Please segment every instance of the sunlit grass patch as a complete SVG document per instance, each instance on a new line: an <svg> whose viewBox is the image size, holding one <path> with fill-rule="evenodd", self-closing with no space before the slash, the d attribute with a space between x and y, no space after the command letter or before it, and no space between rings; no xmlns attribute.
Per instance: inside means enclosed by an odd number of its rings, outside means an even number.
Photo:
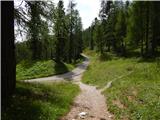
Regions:
<svg viewBox="0 0 160 120"><path fill-rule="evenodd" d="M128 74L128 72L130 72L134 70L135 69L135 65L131 63L135 62L134 61L127 59L122 58L120 59L116 59L110 60L106 62L107 61L102 61L100 60L96 57L91 57L91 62L88 68L88 71L85 72L83 78L82 82L83 81L85 83L91 84L93 85L97 85L99 87L103 87L110 81L117 79L121 76L124 76Z"/></svg>

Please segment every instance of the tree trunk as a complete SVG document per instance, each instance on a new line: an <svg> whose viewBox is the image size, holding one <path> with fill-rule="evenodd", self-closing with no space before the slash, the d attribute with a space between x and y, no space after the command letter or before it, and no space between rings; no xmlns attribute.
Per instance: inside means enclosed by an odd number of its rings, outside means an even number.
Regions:
<svg viewBox="0 0 160 120"><path fill-rule="evenodd" d="M92 29L89 31L91 31L90 44L90 49L93 50L94 49L93 36L93 28L89 28Z"/></svg>
<svg viewBox="0 0 160 120"><path fill-rule="evenodd" d="M141 38L141 54L142 58L144 55L144 51L143 42L143 38Z"/></svg>
<svg viewBox="0 0 160 120"><path fill-rule="evenodd" d="M147 3L147 7L146 10L147 8L146 13L146 29L145 27L146 31L146 32L145 36L146 34L145 39L146 37L145 46L146 44L145 48L146 46L145 53L148 57L148 42L149 28L149 5Z"/></svg>
<svg viewBox="0 0 160 120"><path fill-rule="evenodd" d="M2 19L2 53L2 86L2 106L8 105L7 104L8 99L13 93L15 88L16 78L16 69L15 54L14 37L14 12L13 14L14 9L14 5L13 1L3 1L2 3L1 1Z"/></svg>

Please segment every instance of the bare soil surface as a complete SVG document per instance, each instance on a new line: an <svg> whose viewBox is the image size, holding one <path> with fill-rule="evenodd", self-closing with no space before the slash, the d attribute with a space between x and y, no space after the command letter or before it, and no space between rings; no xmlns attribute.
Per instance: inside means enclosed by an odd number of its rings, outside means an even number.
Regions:
<svg viewBox="0 0 160 120"><path fill-rule="evenodd" d="M113 118L113 117L107 110L107 108L104 96L102 95L100 91L96 89L96 87L84 84L80 82L76 82L78 83L81 89L81 93L77 96L72 107L71 111L65 116L60 120L79 120L83 119L88 120L112 120ZM78 113L84 112L87 114L82 118L80 117Z"/></svg>

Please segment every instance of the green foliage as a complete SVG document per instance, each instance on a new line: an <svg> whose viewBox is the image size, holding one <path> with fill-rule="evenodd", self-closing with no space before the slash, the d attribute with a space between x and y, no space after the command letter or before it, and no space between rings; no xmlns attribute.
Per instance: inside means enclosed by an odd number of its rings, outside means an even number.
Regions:
<svg viewBox="0 0 160 120"><path fill-rule="evenodd" d="M84 45L83 44L83 48L87 48L87 47L91 48L90 44L91 46L90 42L92 38L91 33L91 28L90 27L88 28L82 31L84 32L82 32L83 36L82 37Z"/></svg>
<svg viewBox="0 0 160 120"><path fill-rule="evenodd" d="M67 61L70 63L75 62L80 56L81 51L82 53L82 44L83 46L82 37L82 25L81 18L79 14L79 11L75 9L76 3L72 2L74 1L72 0L69 3L69 5L67 11L67 16L68 20L67 21L68 34L69 40L68 38L68 43L66 49L67 47Z"/></svg>
<svg viewBox="0 0 160 120"><path fill-rule="evenodd" d="M125 14L123 8L121 9L123 10L119 10L117 18L117 23L116 21L115 29L116 43L116 51L119 53L124 55L125 53L125 43L124 39L126 35L126 23Z"/></svg>
<svg viewBox="0 0 160 120"><path fill-rule="evenodd" d="M16 56L16 63L20 63L18 62L25 60L29 60L27 61L31 60L31 54L32 54L30 50L27 45L27 42L25 41L23 42L18 42L15 44L16 48L15 50Z"/></svg>
<svg viewBox="0 0 160 120"><path fill-rule="evenodd" d="M40 1L37 2L33 1L29 1L27 2L29 9L29 13L31 17L30 21L28 21L28 25L29 31L28 29L29 43L29 48L32 52L32 60L36 60L41 58L42 46L40 34L41 34L42 22L40 15L41 15L42 11L41 12L42 8L42 2ZM44 24L43 25L44 27Z"/></svg>
<svg viewBox="0 0 160 120"><path fill-rule="evenodd" d="M156 28L159 26L160 26L159 21L160 19L158 9L160 9L156 6L159 5L159 2L148 1L142 2L143 1L139 1L137 2L133 2L129 10L129 21L127 27L127 37L126 37L130 44L130 46L140 46L141 50L141 55L144 57L152 57L156 56L157 46L160 45L155 43L158 43L157 38L160 35L156 34L160 31Z"/></svg>
<svg viewBox="0 0 160 120"><path fill-rule="evenodd" d="M11 97L8 105L5 111L2 107L2 116L1 116L3 120L26 120L30 119L41 120L56 120L60 118L60 117L64 115L69 111L70 105L71 105L73 101L75 96L79 93L79 88L77 85L70 83L52 83L46 84L48 83L41 85L43 84L33 84L17 82L15 93L14 93L13 97Z"/></svg>
<svg viewBox="0 0 160 120"><path fill-rule="evenodd" d="M29 61L22 61L21 63L17 64L16 69L16 79L19 80L31 79L33 78L44 77L53 75L57 74L61 74L72 70L75 66L74 64L61 63L57 63L52 60L49 60L45 61L38 61L33 63Z"/></svg>
<svg viewBox="0 0 160 120"><path fill-rule="evenodd" d="M86 31L90 28L91 30L93 30L88 32L89 36L91 34L92 36L86 41L93 41L94 44L87 44L91 42L86 42L85 46L90 47L93 45L95 46L91 47L100 52L103 56L104 52L115 52L117 55L122 56L127 56L127 52L131 49L140 49L141 56L146 58L159 56L158 52L159 52L158 48L160 44L159 43L159 38L160 30L158 29L160 25L160 15L159 8L160 2L148 1L135 1L131 2L127 1L126 2L120 1L106 1L102 0L101 3L101 7L99 13L100 20L95 19L92 24Z"/></svg>
<svg viewBox="0 0 160 120"><path fill-rule="evenodd" d="M82 47L83 43L82 38L82 25L81 18L79 14L79 11L75 9L76 4L72 1L70 1L69 6L67 12L65 12L65 11L62 0L60 0L55 8L53 2L49 1L46 2L42 1L24 1L25 7L18 6L20 7L15 8L15 18L16 24L19 29L17 29L19 35L25 34L26 36L26 42L22 42L22 44L26 44L27 45L16 46L17 48L16 55L17 53L17 63L28 58L32 60L30 61L38 60L42 60L53 59L53 58L58 62L70 62L68 63L76 62L76 60L80 58L80 54L82 51ZM21 48L25 53L27 53L25 57L21 52ZM17 37L17 33L16 31L16 35Z"/></svg>
<svg viewBox="0 0 160 120"><path fill-rule="evenodd" d="M52 39L50 34L49 36L50 28L50 27L52 16L54 9L54 4L50 1L45 2L43 1L23 1L23 4L26 5L22 7L21 4L19 7L15 8L15 21L16 27L19 29L16 29L15 36L20 35L22 35L22 38L25 38L25 40L24 44L27 43L26 46L22 46L24 47L23 49L22 47L18 50L20 51L24 49L25 47L29 50L30 53L29 56L27 51L26 57L28 57L32 60L37 60L44 59L53 58L54 48L54 39L52 34ZM17 57L18 62L20 62L23 57L26 58L21 54L20 53ZM26 35L26 38L23 36ZM21 40L22 44L24 43Z"/></svg>
<svg viewBox="0 0 160 120"><path fill-rule="evenodd" d="M66 54L65 49L65 47L67 43L67 29L64 27L66 27L65 14L64 8L63 1L59 1L56 8L54 20L54 30L53 28L55 35L56 40L55 43L55 58L57 62L59 62L63 60L64 60L65 54Z"/></svg>

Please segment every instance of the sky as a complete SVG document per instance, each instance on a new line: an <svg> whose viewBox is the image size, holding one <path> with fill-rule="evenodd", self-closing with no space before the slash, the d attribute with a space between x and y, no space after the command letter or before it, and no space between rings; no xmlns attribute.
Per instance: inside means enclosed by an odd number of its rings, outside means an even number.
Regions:
<svg viewBox="0 0 160 120"><path fill-rule="evenodd" d="M95 17L98 17L98 15L100 7L100 0L73 0L77 3L76 8L77 10L78 8L81 18L82 18L83 28L84 29L88 28L91 24ZM64 7L67 9L69 2L69 0L63 0L64 2ZM54 0L54 3L57 4L59 0Z"/></svg>

